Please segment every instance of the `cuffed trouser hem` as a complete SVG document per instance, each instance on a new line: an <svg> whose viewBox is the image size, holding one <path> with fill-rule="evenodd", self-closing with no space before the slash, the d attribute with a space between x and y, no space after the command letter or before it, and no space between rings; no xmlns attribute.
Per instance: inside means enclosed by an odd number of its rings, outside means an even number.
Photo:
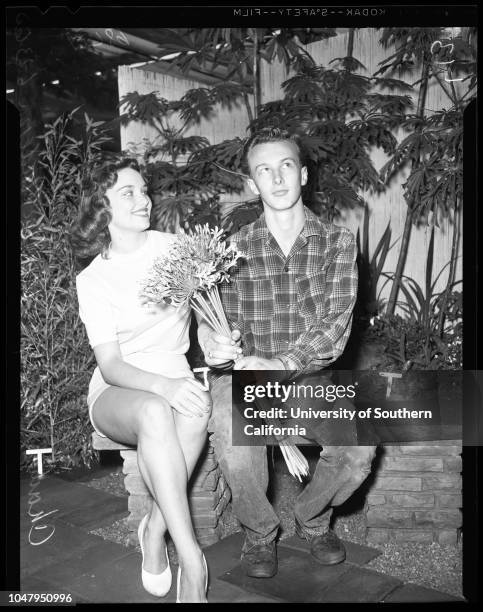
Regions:
<svg viewBox="0 0 483 612"><path fill-rule="evenodd" d="M262 538L255 537L257 538L250 537L245 529L243 529L245 535L245 539L242 548L242 553L246 552L254 546L257 545L267 545L273 542L277 539L278 530L273 534L269 536Z"/></svg>
<svg viewBox="0 0 483 612"><path fill-rule="evenodd" d="M306 540L310 542L312 540L317 536L324 535L329 529L329 522L325 527L321 527L309 529L303 527L295 520L295 530L297 535L301 538Z"/></svg>

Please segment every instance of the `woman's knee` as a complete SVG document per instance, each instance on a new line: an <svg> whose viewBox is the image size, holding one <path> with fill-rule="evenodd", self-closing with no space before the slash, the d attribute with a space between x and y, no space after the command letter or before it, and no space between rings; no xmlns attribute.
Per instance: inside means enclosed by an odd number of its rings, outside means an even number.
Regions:
<svg viewBox="0 0 483 612"><path fill-rule="evenodd" d="M141 404L138 413L139 433L144 435L157 436L172 432L174 424L172 410L167 401L162 398L153 395L145 398Z"/></svg>
<svg viewBox="0 0 483 612"><path fill-rule="evenodd" d="M184 434L188 434L197 437L202 436L202 437L207 435L207 431L210 414L209 412L201 416L198 415L190 417L177 413L175 417L177 430L182 430Z"/></svg>

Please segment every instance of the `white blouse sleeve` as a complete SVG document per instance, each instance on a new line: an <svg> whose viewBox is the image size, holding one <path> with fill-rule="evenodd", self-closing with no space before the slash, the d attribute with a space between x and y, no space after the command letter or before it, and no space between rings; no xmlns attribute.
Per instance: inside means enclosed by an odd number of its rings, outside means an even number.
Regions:
<svg viewBox="0 0 483 612"><path fill-rule="evenodd" d="M118 340L116 325L112 306L105 291L103 289L101 284L98 284L91 278L80 275L76 277L76 283L79 306L79 315L85 326L90 344L92 348L101 344Z"/></svg>

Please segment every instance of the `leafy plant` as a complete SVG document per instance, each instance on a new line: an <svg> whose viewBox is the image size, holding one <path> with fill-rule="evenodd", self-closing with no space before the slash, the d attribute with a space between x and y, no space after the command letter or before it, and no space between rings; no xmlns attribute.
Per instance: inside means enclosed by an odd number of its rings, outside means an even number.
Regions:
<svg viewBox="0 0 483 612"><path fill-rule="evenodd" d="M302 135L309 165L309 183L305 190L306 201L317 212L332 220L341 209L362 205L361 190L382 191L384 186L370 158L370 150L376 145L392 156L398 143L391 131L398 126L412 102L407 93L412 89L411 85L393 78L360 76L353 72L362 65L353 55L354 29L350 33L346 57L333 60L334 67L318 66L294 37L298 36L303 44L336 35L334 30L309 29L304 32L294 29L212 28L197 30L191 29L168 31L162 48L163 52L178 53L171 63L185 71L195 68L214 71L222 70L225 81L210 89L202 87L188 92L180 101L168 102L155 93L142 96L133 92L120 101L126 108L125 120L137 120L149 123L159 132L161 143L151 143L152 154L174 152L184 129L189 125L211 115L215 104L228 105L244 102L247 108L248 134L265 126L280 126ZM202 208L205 200L215 198L221 192L241 192L243 174L241 166L242 140L235 138L218 144L188 143L190 155L182 166L172 157L170 164L179 166L179 172L169 168L164 160L163 172L175 174L179 184L180 177L196 178L199 191L195 194L185 184L176 191L165 191L159 194L161 207L171 210L172 226L177 220L186 220L186 211L194 210L194 201ZM282 84L283 98L259 106L257 67L260 58L270 61L277 58L296 73ZM184 122L179 130L170 130L165 120L173 112L178 112ZM252 218L248 201L239 209L243 219ZM234 210L227 222L228 227L240 227ZM256 94L253 111L248 103L248 93ZM381 93L382 88L388 88L391 93ZM403 95L392 93L398 87Z"/></svg>
<svg viewBox="0 0 483 612"><path fill-rule="evenodd" d="M228 234L233 234L240 230L244 226L255 221L260 216L263 211L263 206L260 199L256 198L239 204L230 211L223 219L223 227Z"/></svg>
<svg viewBox="0 0 483 612"><path fill-rule="evenodd" d="M383 318L388 331L387 335L388 347L387 353L392 357L409 368L413 365L427 369L432 368L437 369L448 359L450 344L449 339L455 340L462 330L461 326L457 327L462 321L462 308L454 289L461 281L454 282L451 286L451 299L444 299L446 291L436 292L435 287L442 273L449 264L443 267L434 280L432 279L434 248L434 227L431 233L426 263L426 275L424 289L414 279L404 276L400 288L406 300L397 302L407 318L403 321L399 316L389 315ZM441 317L448 322L448 326L441 330L440 323ZM383 274L388 278L396 282L395 275Z"/></svg>
<svg viewBox="0 0 483 612"><path fill-rule="evenodd" d="M260 92L261 86L259 78L259 63L261 58L270 63L276 59L287 67L297 68L302 61L313 62L312 58L301 45L335 36L335 29L329 28L187 28L165 29L160 49L163 54L176 53L172 63L186 73L192 69L198 69L214 74L221 73L226 82L234 81L248 86L248 91L244 93L243 98L247 112L247 118L250 123L256 118L261 97ZM250 103L248 93L252 93L254 99L253 110Z"/></svg>
<svg viewBox="0 0 483 612"><path fill-rule="evenodd" d="M214 225L219 225L219 192L240 192L243 186L240 174L225 167L225 163L231 163L241 150L240 139L212 147L206 138L199 136L186 136L185 131L192 125L212 116L215 106L228 107L237 104L247 89L242 85L221 83L210 89L206 88L190 89L180 100L168 101L160 97L157 91L142 95L135 92L129 93L120 100L122 110L121 121L125 124L134 121L149 125L156 130L157 134L153 141L144 141L143 152L144 167L153 201L152 224L157 229L175 231L179 228L208 222ZM172 125L175 114L181 119L181 125L178 129ZM209 154L202 154L209 149Z"/></svg>
<svg viewBox="0 0 483 612"><path fill-rule="evenodd" d="M70 113L62 115L49 125L40 140L38 166L41 171L34 177L23 177L31 184L28 191L32 214L22 222L21 234L21 397L20 413L22 465L26 466L25 449L52 447L52 457L47 457L46 462L55 467L70 467L83 464L90 465L96 456L89 442L91 430L85 401L88 383L94 366L93 354L88 343L83 324L79 319L75 285L75 267L67 233L75 215L80 197L82 176L100 158L106 138L101 124L84 117L84 135L77 140L70 135L77 108Z"/></svg>
<svg viewBox="0 0 483 612"><path fill-rule="evenodd" d="M438 224L441 218L454 217L452 254L446 292L448 296L455 276L455 264L460 231L459 220L463 186L462 177L463 167L462 132L464 107L475 96L476 84L476 50L471 28L464 34L451 39L445 28L387 28L382 31L381 44L386 48L394 44L397 50L384 60L376 74L412 73L420 69L420 77L415 84L419 86L417 112L407 114L400 126L411 133L395 149L387 163L381 170L381 178L387 184L404 169L409 168L409 175L404 185L404 195L407 205L405 222L397 265L387 307L387 314L392 315L396 306L408 250L412 224ZM438 83L452 104L450 108L435 112L426 108L427 91L431 82ZM454 86L455 78L470 82L466 93L459 95Z"/></svg>
<svg viewBox="0 0 483 612"><path fill-rule="evenodd" d="M373 146L379 147L389 154L393 153L397 143L391 131L397 124L400 116L392 94L371 94L375 86L385 86L384 79L375 79L355 74L343 67L347 62L342 59L338 61L342 68L330 68L305 64L296 75L290 78L282 84L284 98L262 105L257 119L251 127L255 129L268 126L284 127L289 130L301 134L308 157L310 183L308 198L315 210L333 220L340 210L362 205L364 201L359 194L363 189L379 193L384 187L370 157L370 151ZM402 108L411 104L410 99L406 96L398 99Z"/></svg>
<svg viewBox="0 0 483 612"><path fill-rule="evenodd" d="M462 175L462 125L464 108L476 91L476 61L475 28L466 28L450 40L446 28L384 28L379 43L386 48L394 46L396 50L380 63L380 69L371 77L354 73L365 67L353 56L354 28L349 31L346 56L334 60L327 66L316 66L312 58L290 42L293 30L253 29L213 29L197 32L188 29L175 36L165 50L180 53L175 62L182 69L205 66L227 69L228 78L235 78L257 90L257 56L270 61L276 57L294 72L283 84L283 97L257 107L257 95L249 127L250 131L269 125L282 126L303 135L307 149L310 181L303 196L317 213L331 220L337 217L339 209L362 205L361 191L381 192L400 172L409 168L409 176L403 187L407 206L407 212L396 270L387 306L387 314L393 314L404 271L412 225L423 223L438 225L443 217L454 221L452 252L445 296L449 297L454 283L461 221ZM196 152L197 161L209 158L210 162L220 164L235 172L240 172L239 159L235 154L228 161L222 154L224 147L236 151L238 143L227 141L218 150L208 147ZM452 107L435 112L426 108L427 90L434 80L448 96ZM247 203L239 207L241 222L236 220L237 210L231 211L228 221L229 227L239 227L244 220L251 221L257 211ZM391 158L378 174L369 156L370 147L378 146ZM309 40L299 39L304 43L334 35L334 32L309 29ZM469 84L467 92L461 95L457 93L451 78L461 78ZM392 132L401 127L409 133L399 144ZM413 108L410 93L417 87L417 106ZM416 70L419 74L412 85L409 80ZM440 311L440 328L444 311L443 306Z"/></svg>
<svg viewBox="0 0 483 612"><path fill-rule="evenodd" d="M203 118L209 118L216 105L247 104L248 94L257 90L256 65L261 56L268 61L278 58L296 72L282 84L283 97L259 106L256 97L253 111L247 106L248 134L265 126L283 127L302 136L309 169L309 182L304 191L305 201L319 214L332 221L340 210L362 205L361 191L380 192L386 188L369 156L373 147L379 147L388 155L394 155L398 144L392 132L407 116L412 104L409 94L413 87L404 81L384 76L371 77L355 74L354 70L365 67L353 56L354 29L350 31L346 56L332 61L330 66L317 66L311 57L292 37L303 33L293 30L214 28L196 31L189 29L167 32L162 52L176 52L173 64L185 71L195 68L216 71L222 69L225 81L211 88L202 87L188 92L178 101L168 102L155 92L142 96L133 91L120 101L125 111L123 121L137 120L151 125L158 133L158 138L150 144L146 152L147 170L150 175L165 178L156 181L154 219L156 227L174 228L177 223L187 224L209 205L216 216L216 200L221 192L236 193L242 190L243 170L241 166L242 141L239 137L211 145L199 138L183 139L184 129ZM306 32L303 43L335 35L332 31L315 29ZM257 209L250 210L252 200L239 208L241 219L252 219ZM240 227L241 221L236 219L237 211L233 210L226 221L226 227ZM175 112L181 117L182 125L177 131L168 124ZM159 154L165 155L161 163L155 156ZM185 154L182 160L179 156L182 150Z"/></svg>
<svg viewBox="0 0 483 612"><path fill-rule="evenodd" d="M383 315L374 320L374 329L370 329L370 338L375 338L386 348L380 358L387 364L387 358L400 370L406 371L412 368L433 370L442 369L462 369L462 326L458 325L453 328L441 338L435 334L427 334L427 330L417 321L403 318L399 315Z"/></svg>
<svg viewBox="0 0 483 612"><path fill-rule="evenodd" d="M353 73L354 68L362 66L352 55L352 43L353 37L349 37L347 56L333 61L338 65L333 67L317 66L309 57L301 56L295 65L298 71L282 84L283 97L260 106L257 115L248 126L249 133L265 127L281 127L301 135L309 168L309 182L304 191L304 199L315 211L331 220L337 216L340 209L362 205L364 201L359 194L361 190L376 192L383 190L384 186L370 158L370 151L374 146L382 148L388 155L393 153L398 143L391 132L405 116L404 112L412 102L407 95L375 93L374 88L394 88L398 86L405 91L411 90L411 85L397 80L357 75ZM219 150L209 147L198 152L197 158L208 158L215 163L223 163L222 151L224 147L230 146L229 141L222 144ZM239 155L233 155L231 165L227 160L224 165L235 172L241 172ZM231 141L236 148L239 143Z"/></svg>
<svg viewBox="0 0 483 612"><path fill-rule="evenodd" d="M355 315L357 317L372 317L377 315L382 309L382 304L378 298L378 285L390 246L391 236L390 222L389 222L374 251L372 257L370 257L369 250L369 210L366 203L364 211L363 230L362 246L361 244L360 229L357 230L356 240L358 251L358 255L357 259L359 276L358 289L358 297Z"/></svg>
<svg viewBox="0 0 483 612"><path fill-rule="evenodd" d="M261 57L269 62L277 58L288 66L296 65L303 58L309 63L313 61L295 37L300 36L303 43L336 35L334 30L314 29L309 30L261 28L208 28L202 29L179 28L165 31L161 48L163 53L177 53L171 63L185 72L195 68L216 73L219 68L223 71L223 81L211 88L202 87L190 90L178 101L169 102L154 92L143 96L135 92L128 93L119 104L124 110L121 120L125 123L136 120L151 126L159 133L154 142L145 143L146 172L151 179L151 189L153 196L153 226L162 229L174 230L180 226L207 222L220 223L218 204L220 193L240 193L243 189L243 173L241 167L242 139L236 138L212 145L200 137L183 138L184 131L191 125L211 116L216 105L228 108L243 103L247 111L247 127L255 130L260 96L260 84L258 78L258 64ZM222 223L227 228L241 227L245 219L252 220L259 208L255 199L242 204L238 219L235 211ZM168 123L176 112L183 123L179 129L175 129ZM254 94L254 105L252 110L248 94ZM169 159L158 160L160 153Z"/></svg>

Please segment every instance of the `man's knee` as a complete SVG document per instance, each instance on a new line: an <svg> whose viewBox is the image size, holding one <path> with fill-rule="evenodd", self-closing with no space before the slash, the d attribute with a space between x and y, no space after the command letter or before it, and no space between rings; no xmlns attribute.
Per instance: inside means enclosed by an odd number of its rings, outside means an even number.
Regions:
<svg viewBox="0 0 483 612"><path fill-rule="evenodd" d="M212 407L211 417L208 426L208 431L213 433L213 438L215 449L217 444L225 447L233 445L233 431L237 440L243 440L243 435L244 419L237 406L233 406L232 391L232 384L230 376L224 376L214 380L211 385Z"/></svg>
<svg viewBox="0 0 483 612"><path fill-rule="evenodd" d="M366 476L370 473L372 461L375 455L376 446L325 446L320 453L321 460L328 464L335 466L342 465L355 476L361 474Z"/></svg>
<svg viewBox="0 0 483 612"><path fill-rule="evenodd" d="M266 447L258 446L237 446L232 444L232 440L222 436L216 431L210 434L210 439L223 472L228 479L232 478L238 481L244 481L249 480L256 475L257 479L259 472L263 469L266 464Z"/></svg>
<svg viewBox="0 0 483 612"><path fill-rule="evenodd" d="M376 446L356 446L354 447L347 447L346 455L346 459L349 469L353 472L354 478L360 479L362 481L370 474L372 462L375 456Z"/></svg>
<svg viewBox="0 0 483 612"><path fill-rule="evenodd" d="M216 426L231 420L232 406L231 376L222 376L213 380L210 387L210 391L212 399L212 411L210 425Z"/></svg>
<svg viewBox="0 0 483 612"><path fill-rule="evenodd" d="M211 416L209 420L207 429L210 433L210 438L214 447L216 452L219 453L221 449L232 446L232 420L231 411L227 405L225 410L220 409L216 410L213 408Z"/></svg>

